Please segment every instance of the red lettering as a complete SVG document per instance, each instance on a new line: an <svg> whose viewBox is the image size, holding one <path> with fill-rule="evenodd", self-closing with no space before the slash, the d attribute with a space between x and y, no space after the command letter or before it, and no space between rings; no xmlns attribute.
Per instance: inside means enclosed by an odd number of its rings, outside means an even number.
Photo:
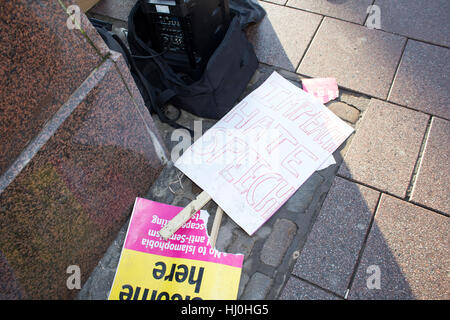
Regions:
<svg viewBox="0 0 450 320"><path fill-rule="evenodd" d="M303 163L305 162L305 156L311 160L316 161L318 160L318 157L304 146L305 145L300 145L284 159L281 164L284 168L294 176L297 178L299 177L299 172L298 170L302 164Z"/></svg>

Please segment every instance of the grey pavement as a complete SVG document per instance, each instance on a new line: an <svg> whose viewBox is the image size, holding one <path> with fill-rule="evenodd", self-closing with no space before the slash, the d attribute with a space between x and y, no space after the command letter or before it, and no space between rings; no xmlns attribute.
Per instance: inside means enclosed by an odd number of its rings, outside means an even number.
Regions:
<svg viewBox="0 0 450 320"><path fill-rule="evenodd" d="M227 217L223 218L217 242L219 251L245 254L238 298L245 299L450 299L449 219L450 197L449 181L450 135L449 110L450 106L449 55L450 2L443 0L428 2L416 0L386 1L329 1L273 0L261 1L268 14L262 23L251 27L247 33L256 50L260 65L249 85L247 93L257 87L275 70L298 86L304 77L336 77L340 91L340 97L327 105L334 113L355 128L355 132L334 154L337 164L315 173L301 187L253 236L249 236ZM80 292L79 299L106 299L113 279L126 229L126 224ZM153 200L180 206L186 205L200 190L186 177L182 178L183 187L171 192L167 184L177 180L177 169L168 164L145 197ZM124 25L129 9L135 1L104 0L91 11L99 17L108 17L118 25ZM364 26L370 15L366 9L371 3L379 6L381 17L380 30L373 30ZM172 128L155 120L169 150L177 143L170 140ZM204 130L213 125L214 121L198 118L183 112L181 122L192 128L193 120L202 120ZM207 225L210 232L216 205L211 202L206 208L211 215Z"/></svg>

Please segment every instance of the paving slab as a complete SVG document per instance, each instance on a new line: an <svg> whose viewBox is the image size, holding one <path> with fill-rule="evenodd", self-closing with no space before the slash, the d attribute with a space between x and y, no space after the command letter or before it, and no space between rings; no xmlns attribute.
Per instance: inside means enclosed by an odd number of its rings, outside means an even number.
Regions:
<svg viewBox="0 0 450 320"><path fill-rule="evenodd" d="M450 122L437 118L433 118L423 157L412 193L411 200L431 208L439 210L446 213L450 213L450 190L448 186L449 182L450 154Z"/></svg>
<svg viewBox="0 0 450 320"><path fill-rule="evenodd" d="M292 273L299 277L342 296L345 294L374 211L380 194L376 191L341 178L336 177L303 249L295 265Z"/></svg>
<svg viewBox="0 0 450 320"><path fill-rule="evenodd" d="M412 40L408 40L392 89L388 100L403 105L438 116L448 119L450 119L450 83L449 79L450 69L450 49L432 45Z"/></svg>
<svg viewBox="0 0 450 320"><path fill-rule="evenodd" d="M447 0L435 0L431 1L415 0L376 0L374 4L380 7L381 15L381 29L391 32L407 36L414 39L421 40L449 47L450 45L450 24L448 23L450 8L450 2Z"/></svg>
<svg viewBox="0 0 450 320"><path fill-rule="evenodd" d="M337 18L348 21L360 24L363 24L366 18L367 14L366 12L368 7L372 4L373 0L350 0L346 1L340 0L289 0L286 5L289 6Z"/></svg>
<svg viewBox="0 0 450 320"><path fill-rule="evenodd" d="M406 41L404 37L399 36L347 22L325 17L298 69L298 73L313 77L333 77L337 79L338 85L359 92L383 99L387 98L390 87Z"/></svg>
<svg viewBox="0 0 450 320"><path fill-rule="evenodd" d="M300 279L291 276L288 281L280 296L279 300L338 300L339 298L333 295Z"/></svg>
<svg viewBox="0 0 450 320"><path fill-rule="evenodd" d="M259 2L266 11L268 13L261 22L248 28L247 33L249 40L253 45L257 56L260 62L283 68L290 71L295 71L311 40L322 19L322 16L311 13L264 2Z"/></svg>
<svg viewBox="0 0 450 320"><path fill-rule="evenodd" d="M444 216L390 196L383 194L357 272L349 294L349 299L450 299L450 289L448 277L450 270L450 233L450 219ZM373 285L377 282L371 280L376 276L373 268L379 268L379 290Z"/></svg>
<svg viewBox="0 0 450 320"><path fill-rule="evenodd" d="M362 119L356 134L337 174L401 197L405 197L419 153L428 122L429 116L425 114L377 100L372 99Z"/></svg>

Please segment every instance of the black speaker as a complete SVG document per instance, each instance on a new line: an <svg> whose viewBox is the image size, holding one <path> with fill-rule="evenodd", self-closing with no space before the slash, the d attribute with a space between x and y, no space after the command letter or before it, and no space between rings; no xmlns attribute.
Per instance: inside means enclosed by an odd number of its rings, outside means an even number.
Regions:
<svg viewBox="0 0 450 320"><path fill-rule="evenodd" d="M154 50L161 53L164 59L177 71L184 72L193 75L201 73L209 58L217 47L221 42L228 28L230 21L230 16L228 0L140 0L142 9L149 25L149 29L151 45Z"/></svg>

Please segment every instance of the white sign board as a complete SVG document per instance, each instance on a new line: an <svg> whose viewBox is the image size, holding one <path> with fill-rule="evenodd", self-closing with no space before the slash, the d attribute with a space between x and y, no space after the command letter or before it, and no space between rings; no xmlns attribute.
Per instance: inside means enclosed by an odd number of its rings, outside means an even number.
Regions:
<svg viewBox="0 0 450 320"><path fill-rule="evenodd" d="M240 226L251 235L284 204L295 191L325 162L330 161L329 157L345 140L352 133L353 128L347 125L316 99L274 72L263 84L244 99L191 146L174 164L195 183L210 195L215 202Z"/></svg>

